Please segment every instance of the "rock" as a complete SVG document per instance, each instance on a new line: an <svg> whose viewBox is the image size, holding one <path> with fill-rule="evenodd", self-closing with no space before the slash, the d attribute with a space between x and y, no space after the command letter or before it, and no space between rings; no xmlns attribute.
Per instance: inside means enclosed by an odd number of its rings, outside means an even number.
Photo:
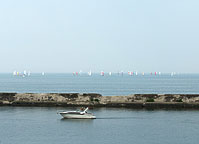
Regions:
<svg viewBox="0 0 199 144"><path fill-rule="evenodd" d="M199 110L199 94L164 94L134 94L126 96L102 96L101 94L93 93L82 93L84 94L76 93L0 93L0 105L27 106L81 106L104 107L118 107L141 108L147 108L145 109L152 108L198 108ZM154 101L149 101L149 99L151 99Z"/></svg>
<svg viewBox="0 0 199 144"><path fill-rule="evenodd" d="M2 101L3 106L4 105L8 105L12 104L12 102L6 101Z"/></svg>

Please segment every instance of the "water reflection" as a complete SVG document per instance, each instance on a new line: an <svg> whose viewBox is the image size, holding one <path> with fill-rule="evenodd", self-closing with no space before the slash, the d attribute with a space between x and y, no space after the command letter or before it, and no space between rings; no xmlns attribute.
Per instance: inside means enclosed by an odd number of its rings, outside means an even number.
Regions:
<svg viewBox="0 0 199 144"><path fill-rule="evenodd" d="M98 119L135 119L135 117L98 117L100 118L95 118Z"/></svg>
<svg viewBox="0 0 199 144"><path fill-rule="evenodd" d="M80 123L91 123L95 120L93 119L71 119L61 118L60 121L62 122L64 122L77 123L75 122Z"/></svg>

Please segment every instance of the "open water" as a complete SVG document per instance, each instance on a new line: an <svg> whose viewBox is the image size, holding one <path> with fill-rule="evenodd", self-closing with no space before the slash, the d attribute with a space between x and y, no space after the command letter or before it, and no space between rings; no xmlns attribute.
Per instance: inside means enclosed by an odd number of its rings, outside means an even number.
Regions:
<svg viewBox="0 0 199 144"><path fill-rule="evenodd" d="M123 76L115 74L111 76L106 75L102 76L95 74L91 76L84 74L78 76L74 76L71 74L47 74L43 76L40 74L32 74L30 77L14 76L11 74L0 74L0 92L16 92L23 93L27 92L40 93L66 93L70 92L83 93L99 93L106 96L113 95L119 95L140 94L144 94L148 93L150 94L154 93L161 94L199 94L199 74L182 74L171 76L169 74L157 75L147 75L141 76L143 75L133 76L123 75Z"/></svg>
<svg viewBox="0 0 199 144"><path fill-rule="evenodd" d="M97 108L89 110L97 116L97 119L91 120L64 120L57 113L57 111L64 110L74 110L74 108L38 107L8 107L4 106L0 108L0 144L198 144L199 140L199 110L191 110L187 111L183 110L158 110L152 111L127 109L121 108ZM10 74L0 74L0 92L32 92L36 93L65 92L93 92L100 93L103 95L127 95L137 93L180 93L199 94L199 75L176 75L172 77L170 75L152 76L148 75L142 76L120 76L116 75L110 76L105 75L105 76L94 75L90 77L86 75L77 76L73 76L69 74L46 74L44 77L39 74L33 74L29 77L13 76Z"/></svg>
<svg viewBox="0 0 199 144"><path fill-rule="evenodd" d="M74 108L60 108L22 107L0 107L0 143L3 144L198 144L199 138L198 134L199 130L199 111L174 111L158 110L152 111L111 108L99 108L91 110L97 117L97 119L91 120L76 120L62 119L60 115L56 114L57 111L62 110L74 110Z"/></svg>

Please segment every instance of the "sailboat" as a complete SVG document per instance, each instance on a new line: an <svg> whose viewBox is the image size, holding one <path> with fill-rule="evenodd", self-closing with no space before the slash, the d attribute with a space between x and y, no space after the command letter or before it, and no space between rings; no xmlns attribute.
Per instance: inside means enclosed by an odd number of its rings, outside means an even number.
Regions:
<svg viewBox="0 0 199 144"><path fill-rule="evenodd" d="M17 75L17 71L14 71L13 74L15 77Z"/></svg>
<svg viewBox="0 0 199 144"><path fill-rule="evenodd" d="M135 75L138 75L138 72L136 70Z"/></svg>
<svg viewBox="0 0 199 144"><path fill-rule="evenodd" d="M104 76L104 72L102 70L101 72L101 76Z"/></svg>
<svg viewBox="0 0 199 144"><path fill-rule="evenodd" d="M145 74L143 71L142 73L143 77Z"/></svg>
<svg viewBox="0 0 199 144"><path fill-rule="evenodd" d="M29 72L31 71L28 71L28 75L29 77L31 73Z"/></svg>
<svg viewBox="0 0 199 144"><path fill-rule="evenodd" d="M26 75L27 74L26 70L24 70L23 75Z"/></svg>
<svg viewBox="0 0 199 144"><path fill-rule="evenodd" d="M91 69L88 73L89 76L93 75L92 74Z"/></svg>

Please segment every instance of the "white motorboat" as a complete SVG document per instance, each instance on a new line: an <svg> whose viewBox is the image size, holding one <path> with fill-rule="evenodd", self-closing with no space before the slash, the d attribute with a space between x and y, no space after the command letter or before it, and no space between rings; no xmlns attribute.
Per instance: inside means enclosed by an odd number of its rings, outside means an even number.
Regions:
<svg viewBox="0 0 199 144"><path fill-rule="evenodd" d="M62 118L73 119L94 119L97 117L95 116L91 113L89 113L87 112L88 108L88 106L85 110L81 111L72 111L60 112L58 113L64 117Z"/></svg>

